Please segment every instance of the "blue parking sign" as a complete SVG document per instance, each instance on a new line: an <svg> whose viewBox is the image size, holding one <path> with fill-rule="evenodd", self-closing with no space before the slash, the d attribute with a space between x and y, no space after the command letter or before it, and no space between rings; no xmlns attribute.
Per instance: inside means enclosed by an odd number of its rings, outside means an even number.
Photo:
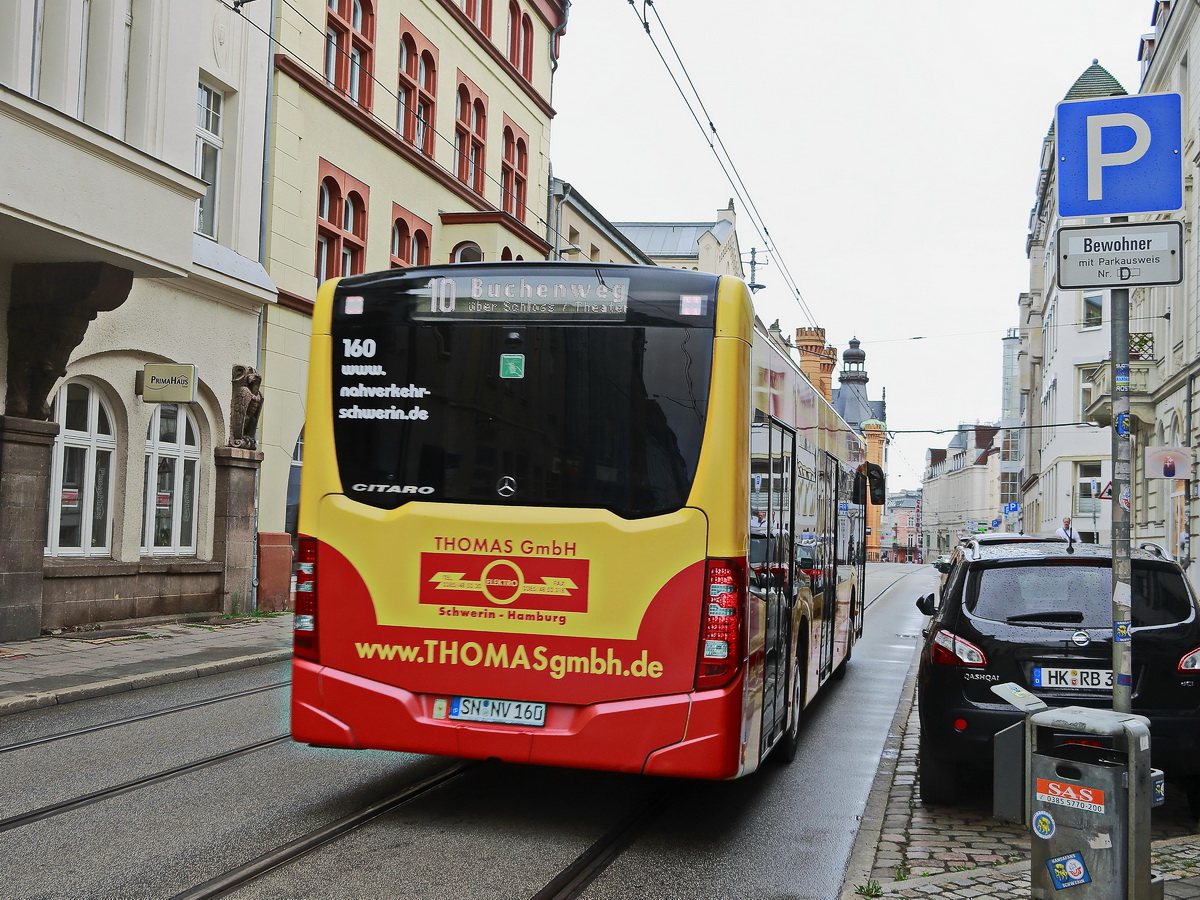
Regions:
<svg viewBox="0 0 1200 900"><path fill-rule="evenodd" d="M1181 97L1177 92L1061 102L1057 107L1056 124L1059 208L1060 217L1122 215L1141 212L1170 212L1183 206Z"/></svg>

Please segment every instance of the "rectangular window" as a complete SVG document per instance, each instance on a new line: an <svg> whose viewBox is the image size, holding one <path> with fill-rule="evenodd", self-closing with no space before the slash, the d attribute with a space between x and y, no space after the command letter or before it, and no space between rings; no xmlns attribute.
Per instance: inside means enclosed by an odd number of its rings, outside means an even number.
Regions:
<svg viewBox="0 0 1200 900"><path fill-rule="evenodd" d="M1077 373L1079 388L1079 406L1077 411L1078 421L1084 421L1086 417L1086 410L1095 401L1094 382L1097 372L1103 364L1079 367Z"/></svg>
<svg viewBox="0 0 1200 900"><path fill-rule="evenodd" d="M1081 322L1081 326L1085 328L1091 328L1100 327L1102 323L1103 313L1102 297L1099 295L1083 297L1083 313Z"/></svg>
<svg viewBox="0 0 1200 900"><path fill-rule="evenodd" d="M452 503L495 503L502 478L520 485L522 505L608 509L624 518L641 518L679 509L687 502L699 458L708 409L714 322L711 276L698 275L686 295L704 297L704 316L681 313L680 292L668 293L653 273L630 272L627 294L631 312L620 324L583 319L572 313L521 321L517 341L510 318L472 318L461 302L462 319L437 319L433 325L412 318L428 311L430 274L395 276L385 286L359 291L365 307L361 313L346 312L344 286L335 302L332 324L333 345L339 349L352 339L370 338L379 347L373 360L398 384L420 383L427 393L419 405L429 416L410 420L344 417L333 422L338 468L344 485L414 484L433 500ZM555 377L507 377L500 375L499 360L537 347L540 368ZM418 496L393 493L362 493L354 500L390 510ZM330 386L336 397L359 381L335 365ZM487 284L506 285L509 275L498 266L475 270ZM628 390L612 391L614 379L633 386Z"/></svg>
<svg viewBox="0 0 1200 900"><path fill-rule="evenodd" d="M336 83L338 46L338 31L329 28L326 33L325 62L325 80L331 85Z"/></svg>
<svg viewBox="0 0 1200 900"><path fill-rule="evenodd" d="M1102 468L1099 462L1077 464L1075 515L1081 517L1088 517L1099 516L1102 502L1098 496L1102 488L1101 479Z"/></svg>
<svg viewBox="0 0 1200 900"><path fill-rule="evenodd" d="M196 127L195 174L208 184L204 197L197 201L195 231L210 237L216 237L218 187L222 138L223 95L213 88L202 83L198 85Z"/></svg>
<svg viewBox="0 0 1200 900"><path fill-rule="evenodd" d="M91 548L104 548L108 546L108 531L107 526L109 515L108 503L109 491L109 477L112 455L111 451L98 451L96 455L95 480L93 491L93 503L91 541Z"/></svg>

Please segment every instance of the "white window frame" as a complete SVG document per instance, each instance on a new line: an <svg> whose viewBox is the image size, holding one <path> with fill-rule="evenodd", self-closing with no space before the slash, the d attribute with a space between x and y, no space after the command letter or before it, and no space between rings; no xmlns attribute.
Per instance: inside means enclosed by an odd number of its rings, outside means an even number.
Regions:
<svg viewBox="0 0 1200 900"><path fill-rule="evenodd" d="M60 428L51 452L45 555L51 557L110 557L113 514L113 503L117 445L113 415L97 388L86 380L73 380L63 384L52 402L52 419ZM85 453L81 484L65 489L74 492L73 501L80 520L80 546L63 546L60 540L64 506L64 472L67 450L81 450ZM81 387L88 392L85 431L67 429L66 406L68 390L73 387ZM104 508L99 526L102 532L100 544L92 545L98 523L95 517L97 500L103 502ZM103 472L101 454L107 454L107 474L101 487L97 483L98 474ZM101 413L107 422L109 434L100 431Z"/></svg>
<svg viewBox="0 0 1200 900"><path fill-rule="evenodd" d="M208 182L205 172L206 152L211 153L214 161L210 175L211 179L205 196L196 202L195 232L214 239L217 237L219 208L218 201L223 144L222 131L222 121L224 116L225 100L223 93L212 85L202 81L198 83L195 161L195 174Z"/></svg>
<svg viewBox="0 0 1200 900"><path fill-rule="evenodd" d="M195 417L186 404L156 404L147 431L144 454L144 494L141 554L145 556L196 556L199 527L199 495L201 444L199 427ZM161 496L159 476L162 464L169 461L175 462L168 494L169 540L159 545L156 527L163 523L158 522ZM178 410L179 418L175 441L162 440L160 424L163 411L172 407ZM190 502L191 510L191 536L181 533L184 526L184 512ZM189 463L192 474L192 483L188 492L186 480Z"/></svg>

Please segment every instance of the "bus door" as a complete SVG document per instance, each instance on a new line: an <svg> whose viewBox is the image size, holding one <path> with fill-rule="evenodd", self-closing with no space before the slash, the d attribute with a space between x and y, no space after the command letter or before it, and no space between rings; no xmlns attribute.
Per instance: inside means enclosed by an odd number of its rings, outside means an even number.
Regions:
<svg viewBox="0 0 1200 900"><path fill-rule="evenodd" d="M818 609L821 620L820 637L820 678L823 682L832 670L835 636L835 621L838 575L838 548L842 537L839 533L839 509L841 498L838 490L840 469L836 457L827 452L822 457L818 480L819 503L818 508L818 542L820 557L818 562L822 572L820 594L814 596L814 607Z"/></svg>
<svg viewBox="0 0 1200 900"><path fill-rule="evenodd" d="M766 751L786 729L788 674L792 661L790 652L791 616L797 585L794 566L794 513L792 500L795 460L795 434L778 422L760 415L752 430L751 451L751 549L752 589L763 605L763 707L762 752Z"/></svg>

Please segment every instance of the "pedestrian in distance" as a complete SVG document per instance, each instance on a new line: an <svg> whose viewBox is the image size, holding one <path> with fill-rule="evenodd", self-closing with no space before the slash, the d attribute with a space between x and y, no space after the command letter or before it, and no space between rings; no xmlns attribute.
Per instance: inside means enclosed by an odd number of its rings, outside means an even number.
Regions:
<svg viewBox="0 0 1200 900"><path fill-rule="evenodd" d="M1072 525L1072 521L1070 517L1064 517L1062 521L1062 526L1055 532L1055 536L1063 538L1068 542L1068 552L1072 552L1073 544L1081 542L1081 538L1078 532Z"/></svg>

